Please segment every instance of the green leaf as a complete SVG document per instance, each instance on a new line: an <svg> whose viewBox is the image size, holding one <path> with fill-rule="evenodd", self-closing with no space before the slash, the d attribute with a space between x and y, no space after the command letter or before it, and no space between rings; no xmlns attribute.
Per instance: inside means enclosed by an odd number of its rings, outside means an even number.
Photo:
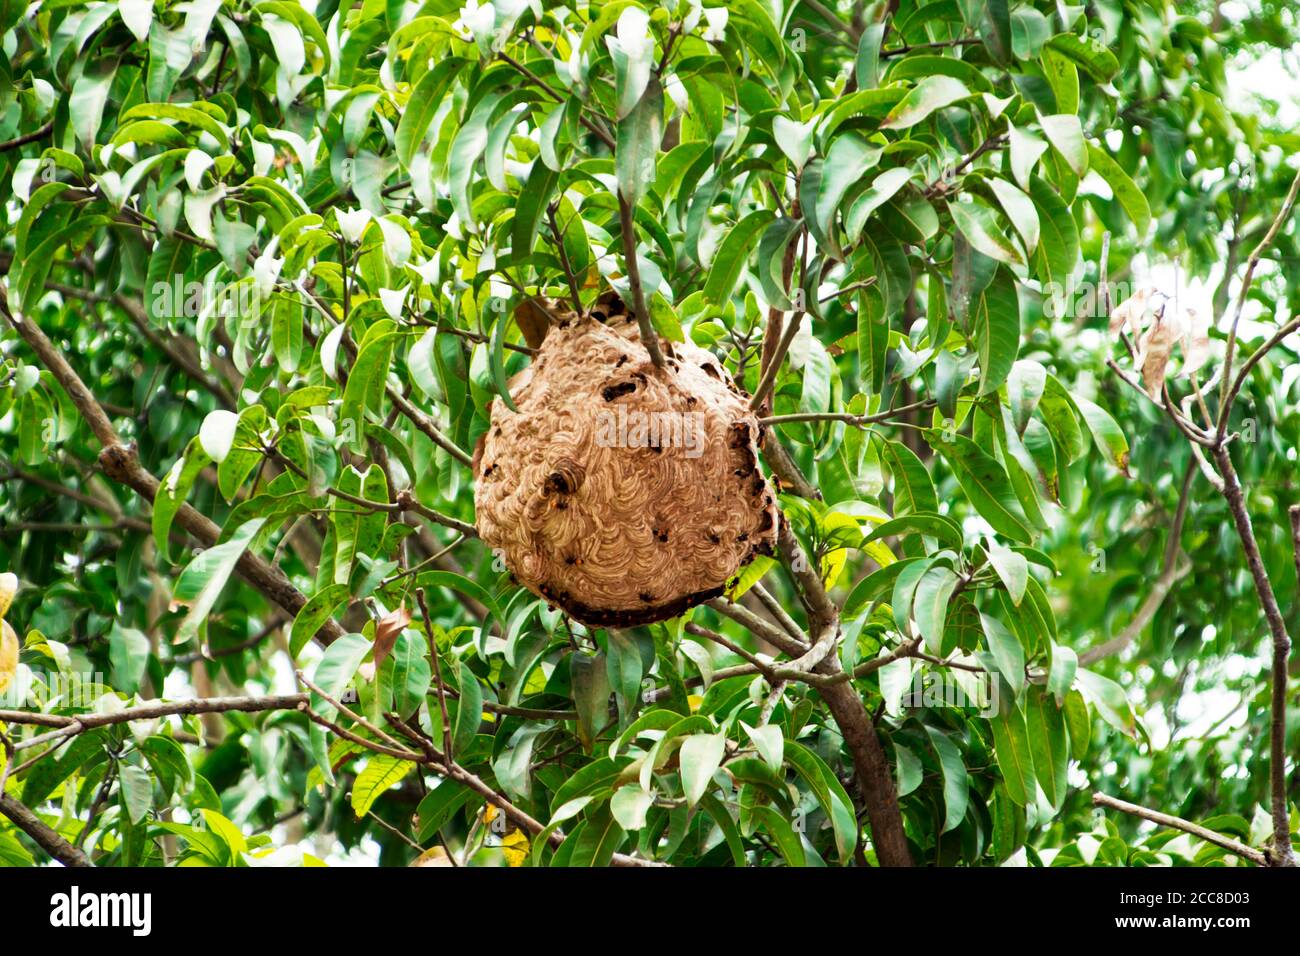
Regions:
<svg viewBox="0 0 1300 956"><path fill-rule="evenodd" d="M1134 224L1139 242L1145 238L1148 232L1152 216L1146 195L1110 155L1094 144L1089 144L1088 149L1090 168L1100 176L1109 185L1114 196Z"/></svg>
<svg viewBox="0 0 1300 956"><path fill-rule="evenodd" d="M1003 232L992 209L979 201L972 200L968 202L948 201L946 205L958 229L974 249L991 258L1014 266L1023 267L1026 263L1024 254Z"/></svg>
<svg viewBox="0 0 1300 956"><path fill-rule="evenodd" d="M132 824L138 824L145 819L153 805L153 783L147 772L141 767L123 763L119 767L119 781L122 804Z"/></svg>
<svg viewBox="0 0 1300 956"><path fill-rule="evenodd" d="M1064 713L1070 741L1071 757L1076 760L1082 760L1087 754L1091 733L1091 718L1083 695L1077 690L1071 690L1065 698Z"/></svg>
<svg viewBox="0 0 1300 956"><path fill-rule="evenodd" d="M754 744L762 759L775 771L779 771L783 764L784 758L784 737L779 726L771 724L767 724L757 728L751 727L742 721L741 726Z"/></svg>
<svg viewBox="0 0 1300 956"><path fill-rule="evenodd" d="M281 370L287 373L293 373L298 369L303 345L303 304L294 296L282 296L275 297L272 306L271 332L273 353Z"/></svg>
<svg viewBox="0 0 1300 956"><path fill-rule="evenodd" d="M72 188L71 184L59 181L43 184L31 194L14 228L15 265L23 260L27 252L27 239L33 225L37 223L43 210L51 204L66 190Z"/></svg>
<svg viewBox="0 0 1300 956"><path fill-rule="evenodd" d="M1068 753L1065 721L1060 709L1049 693L1041 689L1033 689L1026 699L1027 730L1037 781L1051 805L1059 810L1065 798L1067 786Z"/></svg>
<svg viewBox="0 0 1300 956"><path fill-rule="evenodd" d="M898 441L884 440L881 445L881 453L894 479L894 514L900 516L908 514L933 513L938 511L937 495L928 471L923 463L910 448Z"/></svg>
<svg viewBox="0 0 1300 956"><path fill-rule="evenodd" d="M1011 59L1013 51L1009 0L986 0L973 6L978 11L975 24L985 45L995 62L1005 64Z"/></svg>
<svg viewBox="0 0 1300 956"><path fill-rule="evenodd" d="M872 182L870 186L853 201L844 219L845 231L850 243L857 243L872 212L893 198L913 177L913 172L906 167L899 166L882 171Z"/></svg>
<svg viewBox="0 0 1300 956"><path fill-rule="evenodd" d="M1007 377L1008 400L1016 433L1022 436L1042 396L1046 381L1046 369L1035 360L1018 360L1013 365Z"/></svg>
<svg viewBox="0 0 1300 956"><path fill-rule="evenodd" d="M960 579L956 573L946 566L936 565L928 570L918 583L913 602L912 613L929 652L935 655L942 654L943 635L949 600Z"/></svg>
<svg viewBox="0 0 1300 956"><path fill-rule="evenodd" d="M463 660L458 665L457 677L460 696L457 705L453 731L453 749L456 754L463 754L470 748L482 722L483 706L483 698L482 689L477 678Z"/></svg>
<svg viewBox="0 0 1300 956"><path fill-rule="evenodd" d="M1082 177L1087 174L1089 154L1078 116L1071 114L1039 115L1040 124L1048 140L1078 177Z"/></svg>
<svg viewBox="0 0 1300 956"><path fill-rule="evenodd" d="M1015 179L1022 189L1029 190L1034 169L1042 155L1047 150L1047 142L1036 136L1009 123L1009 147L1011 168Z"/></svg>
<svg viewBox="0 0 1300 956"><path fill-rule="evenodd" d="M1024 716L1018 707L1012 706L1005 714L992 718L990 722L994 736L996 760L1002 775L1007 794L1014 803L1022 807L1027 806L1034 801L1035 787L1034 768Z"/></svg>
<svg viewBox="0 0 1300 956"><path fill-rule="evenodd" d="M726 736L722 734L697 734L682 743L679 753L680 770L684 794L689 805L694 806L708 789L714 773L718 768L725 753Z"/></svg>
<svg viewBox="0 0 1300 956"><path fill-rule="evenodd" d="M920 123L935 111L970 96L970 92L962 82L952 77L943 75L931 75L923 78L894 106L881 124L881 129L906 129Z"/></svg>
<svg viewBox="0 0 1300 956"><path fill-rule="evenodd" d="M863 540L863 545L889 537L910 534L920 534L934 537L941 543L959 551L964 544L964 535L959 524L947 516L935 514L912 514L898 517L884 522L875 527Z"/></svg>
<svg viewBox="0 0 1300 956"><path fill-rule="evenodd" d="M1055 695L1059 706L1064 706L1074 680L1078 665L1078 656L1071 648L1053 643L1051 647L1051 659L1047 685L1048 691Z"/></svg>
<svg viewBox="0 0 1300 956"><path fill-rule="evenodd" d="M626 835L607 808L603 808L581 824L568 838L566 844L572 840L573 846L564 865L575 867L607 867ZM560 853L565 852L562 847L551 864L556 866L561 859Z"/></svg>
<svg viewBox="0 0 1300 956"><path fill-rule="evenodd" d="M857 331L859 359L864 379L863 387L869 389L872 394L879 394L884 388L886 372L886 356L889 339L889 324L881 291L874 285L861 289L858 294Z"/></svg>
<svg viewBox="0 0 1300 956"><path fill-rule="evenodd" d="M495 599L483 586L461 574L449 571L436 570L422 572L417 575L414 588L445 588L462 593L484 605L491 615L483 624L484 629L491 629L493 620L503 621L504 617Z"/></svg>
<svg viewBox="0 0 1300 956"><path fill-rule="evenodd" d="M421 635L405 629L397 638L389 657L386 672L390 673L389 682L392 689L393 709L399 716L405 717L415 713L424 702L432 681L428 641Z"/></svg>
<svg viewBox="0 0 1300 956"><path fill-rule="evenodd" d="M1079 80L1077 67L1071 59L1058 50L1049 46L1041 50L1040 61L1043 73L1052 88L1057 105L1057 112L1077 114L1079 106Z"/></svg>
<svg viewBox="0 0 1300 956"><path fill-rule="evenodd" d="M314 671L313 682L325 695L336 701L340 701L365 657L371 650L371 642L361 634L349 633L331 643L325 650ZM311 696L311 707L316 712L328 716L334 714L335 708L322 697L313 692Z"/></svg>
<svg viewBox="0 0 1300 956"><path fill-rule="evenodd" d="M765 298L775 308L785 311L793 311L793 305L789 298L786 280L784 274L784 261L788 245L798 233L801 224L796 220L783 217L772 222L767 226L759 243L757 269L756 273Z"/></svg>
<svg viewBox="0 0 1300 956"><path fill-rule="evenodd" d="M773 223L776 215L769 210L762 209L750 213L730 229L720 244L709 266L708 275L703 291L705 300L723 305L729 300L742 270L761 233Z"/></svg>
<svg viewBox="0 0 1300 956"><path fill-rule="evenodd" d="M134 692L138 688L151 653L149 638L142 632L133 628L123 628L119 622L114 621L108 635L109 651L109 658L113 668L114 687L127 692Z"/></svg>
<svg viewBox="0 0 1300 956"><path fill-rule="evenodd" d="M1039 412L1054 442L1064 455L1066 463L1074 462L1083 454L1085 447L1083 436L1075 415L1073 404L1069 394L1054 375L1048 374L1039 407Z"/></svg>
<svg viewBox="0 0 1300 956"><path fill-rule="evenodd" d="M1023 240L1026 253L1032 256L1037 248L1040 234L1039 216L1030 197L1007 181L999 178L988 179L988 184L1005 213Z"/></svg>
<svg viewBox="0 0 1300 956"><path fill-rule="evenodd" d="M505 367L504 347L510 323L510 312L501 312L496 319L492 334L491 349L489 355L490 370L495 391L509 410L516 413L519 411L510 393Z"/></svg>
<svg viewBox="0 0 1300 956"><path fill-rule="evenodd" d="M930 727L925 728L940 763L944 784L945 818L942 832L946 833L959 825L965 816L969 800L968 789L969 785L968 774L959 749L947 734Z"/></svg>
<svg viewBox="0 0 1300 956"><path fill-rule="evenodd" d="M611 691L604 653L592 655L575 651L569 655L570 669L573 697L578 716L578 726L579 736L586 748L590 750L597 735L609 721L608 704Z"/></svg>
<svg viewBox="0 0 1300 956"><path fill-rule="evenodd" d="M990 562L1006 589L1014 605L1018 606L1024 596L1028 581L1028 563L1024 556L1004 546L992 539L988 539L985 546Z"/></svg>
<svg viewBox="0 0 1300 956"><path fill-rule="evenodd" d="M1036 272L1043 283L1052 284L1056 287L1044 290L1048 293L1061 294L1068 290L1068 280L1075 270L1079 257L1079 238L1076 225L1067 205L1051 184L1038 176L1031 180L1030 189L1033 200L1040 213L1041 241L1034 259Z"/></svg>
<svg viewBox="0 0 1300 956"><path fill-rule="evenodd" d="M1089 35L1079 36L1064 32L1052 38L1048 43L1048 47L1059 52L1074 62L1092 77L1098 83L1108 83L1119 71L1119 62L1105 43Z"/></svg>
<svg viewBox="0 0 1300 956"><path fill-rule="evenodd" d="M1131 737L1136 737L1137 730L1136 721L1122 687L1114 681L1085 668L1079 667L1076 673L1075 684L1078 689L1095 708L1105 721L1123 733Z"/></svg>
<svg viewBox="0 0 1300 956"><path fill-rule="evenodd" d="M397 340L396 323L387 318L374 323L368 331L359 348L357 357L348 376L339 417L340 427L350 438L349 446L358 454L365 452L365 414L368 409L378 409L381 405L394 348Z"/></svg>
<svg viewBox="0 0 1300 956"><path fill-rule="evenodd" d="M156 545L165 558L170 559L170 532L175 516L183 505L200 472L213 463L211 458L203 449L202 444L197 436L190 440L183 455L171 468L160 484L154 500L152 519L152 529Z"/></svg>
<svg viewBox="0 0 1300 956"><path fill-rule="evenodd" d="M324 59L324 67L328 72L331 62L331 53L324 31L314 16L298 3L287 0L264 0L255 5L254 9L263 15L272 14L293 23L301 32L305 38L310 39L316 46Z"/></svg>
<svg viewBox="0 0 1300 956"><path fill-rule="evenodd" d="M512 224L512 253L519 258L528 256L533 250L537 235L559 179L559 173L538 162L533 167L521 190Z"/></svg>
<svg viewBox="0 0 1300 956"><path fill-rule="evenodd" d="M316 593L303 606L295 616L291 630L290 643L291 656L296 660L303 649L316 633L349 598L349 588L344 584L333 584Z"/></svg>
<svg viewBox="0 0 1300 956"><path fill-rule="evenodd" d="M849 132L835 138L826 154L823 176L819 188L815 209L816 220L829 235L841 201L850 187L861 181L866 172L877 164L883 151L882 147L870 144L856 133Z"/></svg>
<svg viewBox="0 0 1300 956"><path fill-rule="evenodd" d="M190 609L172 641L178 645L194 638L205 621L236 565L266 520L260 518L245 522L227 542L207 549L193 559L179 577L174 589L173 598L176 602L189 605Z"/></svg>
<svg viewBox="0 0 1300 956"><path fill-rule="evenodd" d="M971 440L960 435L954 435L951 441L945 441L939 432L929 432L926 439L949 461L963 490L981 516L998 532L1023 543L1032 543L1034 533L1015 495L1005 470L997 460L987 455Z"/></svg>
<svg viewBox="0 0 1300 956"><path fill-rule="evenodd" d="M110 88L115 75L114 71L98 68L82 73L73 85L68 102L69 117L79 145L87 149L95 144L97 132L101 123Z"/></svg>
<svg viewBox="0 0 1300 956"><path fill-rule="evenodd" d="M442 60L424 74L412 90L396 130L395 141L397 153L404 166L409 168L443 99L460 72L468 61L460 57L449 57Z"/></svg>
<svg viewBox="0 0 1300 956"><path fill-rule="evenodd" d="M645 826L647 813L653 804L654 795L644 790L639 785L633 784L617 789L610 800L610 811L614 819L625 831L637 831Z"/></svg>
<svg viewBox="0 0 1300 956"><path fill-rule="evenodd" d="M468 787L454 780L444 779L422 799L417 809L419 828L417 839L420 843L427 842L445 826L455 812L469 800L474 794Z"/></svg>
<svg viewBox="0 0 1300 956"><path fill-rule="evenodd" d="M846 862L852 858L853 849L858 839L858 829L852 803L838 779L826 764L811 750L793 740L787 740L785 748L786 762L793 767L817 798L832 824L838 854L841 861Z"/></svg>
<svg viewBox="0 0 1300 956"><path fill-rule="evenodd" d="M981 612L980 618L990 651L998 670L1018 695L1025 683L1025 666L1024 651L1019 639L999 620Z"/></svg>
<svg viewBox="0 0 1300 956"><path fill-rule="evenodd" d="M1071 398L1089 430L1098 449L1108 461L1128 477L1129 446L1126 438L1113 418L1104 410L1089 400L1077 394L1072 394Z"/></svg>
<svg viewBox="0 0 1300 956"><path fill-rule="evenodd" d="M806 856L802 841L789 822L778 812L770 806L759 805L752 808L755 821L766 829L775 840L779 851L788 866L801 867L806 865Z"/></svg>
<svg viewBox="0 0 1300 956"><path fill-rule="evenodd" d="M896 743L894 748L895 752L895 763L898 797L904 797L915 791L924 780L924 768L920 758L907 747Z"/></svg>
<svg viewBox="0 0 1300 956"><path fill-rule="evenodd" d="M866 90L873 89L879 85L880 77L880 53L883 37L888 24L882 21L871 24L862 32L855 60L855 78L859 89Z"/></svg>
<svg viewBox="0 0 1300 956"><path fill-rule="evenodd" d="M615 167L619 193L626 202L635 205L654 181L659 144L662 138L663 95L659 80L652 76L638 103L625 117L618 121L615 154Z"/></svg>

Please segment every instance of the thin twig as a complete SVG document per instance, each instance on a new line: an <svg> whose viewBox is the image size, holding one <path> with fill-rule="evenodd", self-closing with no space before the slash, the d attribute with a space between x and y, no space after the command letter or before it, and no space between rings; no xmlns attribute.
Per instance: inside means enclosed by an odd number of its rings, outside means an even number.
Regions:
<svg viewBox="0 0 1300 956"><path fill-rule="evenodd" d="M1222 368L1222 374L1219 417L1217 433L1220 438L1225 433L1231 404L1228 400L1233 359L1239 326L1245 301L1253 281L1255 270L1263 254L1273 242L1290 215L1300 192L1300 171L1296 172L1283 204L1269 229L1248 257L1246 269L1235 303L1233 319L1229 329Z"/></svg>
<svg viewBox="0 0 1300 956"><path fill-rule="evenodd" d="M655 367L663 368L665 364L657 333L654 328L643 288L637 256L633 208L631 202L620 193L618 199L623 247L628 279L633 300L633 307L639 327L641 341L646 348Z"/></svg>

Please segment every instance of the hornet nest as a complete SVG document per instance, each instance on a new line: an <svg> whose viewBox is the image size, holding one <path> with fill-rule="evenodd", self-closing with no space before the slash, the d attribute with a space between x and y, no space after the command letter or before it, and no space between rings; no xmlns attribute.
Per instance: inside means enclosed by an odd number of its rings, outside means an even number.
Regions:
<svg viewBox="0 0 1300 956"><path fill-rule="evenodd" d="M729 579L757 554L773 554L779 518L775 498L757 463L761 428L744 395L714 355L690 343L665 343L665 368L655 369L641 341L637 323L617 298L608 295L585 317L571 313L554 322L530 366L512 378L508 387L519 412L511 412L499 397L491 405L491 424L475 452L477 528L484 542L500 554L518 582L579 621L592 626L631 626L670 618L723 593Z"/></svg>

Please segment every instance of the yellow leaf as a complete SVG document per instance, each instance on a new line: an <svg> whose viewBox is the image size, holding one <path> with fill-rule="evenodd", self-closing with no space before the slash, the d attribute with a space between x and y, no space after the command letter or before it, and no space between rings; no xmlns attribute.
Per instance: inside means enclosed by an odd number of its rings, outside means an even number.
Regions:
<svg viewBox="0 0 1300 956"><path fill-rule="evenodd" d="M450 867L455 866L445 848L441 846L435 846L422 854L409 865L413 867L427 867L431 866Z"/></svg>
<svg viewBox="0 0 1300 956"><path fill-rule="evenodd" d="M19 583L17 576L12 573L2 573L0 577L0 619L4 618L18 589Z"/></svg>
<svg viewBox="0 0 1300 956"><path fill-rule="evenodd" d="M0 620L0 693L6 691L16 674L19 656L19 643L18 636L7 622Z"/></svg>
<svg viewBox="0 0 1300 956"><path fill-rule="evenodd" d="M522 866L529 853L530 844L526 835L520 829L515 829L504 837L502 841L502 850L509 866L514 867Z"/></svg>
<svg viewBox="0 0 1300 956"><path fill-rule="evenodd" d="M703 701L703 697L699 695L689 695L687 699L690 711L693 713L697 712Z"/></svg>
<svg viewBox="0 0 1300 956"><path fill-rule="evenodd" d="M889 547L882 541L876 541L868 544L864 547L864 551L882 568L887 566L896 562L897 558Z"/></svg>
<svg viewBox="0 0 1300 956"><path fill-rule="evenodd" d="M834 587L842 572L847 560L847 549L837 548L824 555L821 569L823 582L828 589Z"/></svg>
<svg viewBox="0 0 1300 956"><path fill-rule="evenodd" d="M406 777L415 766L414 763L384 754L376 754L368 759L366 766L357 776L352 788L351 803L357 819L363 818L381 795Z"/></svg>
<svg viewBox="0 0 1300 956"><path fill-rule="evenodd" d="M732 579L728 596L731 601L735 602L766 574L776 563L773 558L763 555L758 555Z"/></svg>

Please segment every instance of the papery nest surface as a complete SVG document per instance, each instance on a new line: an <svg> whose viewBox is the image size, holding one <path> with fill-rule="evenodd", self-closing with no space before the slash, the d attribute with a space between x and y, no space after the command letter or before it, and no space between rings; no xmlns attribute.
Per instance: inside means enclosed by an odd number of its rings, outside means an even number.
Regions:
<svg viewBox="0 0 1300 956"><path fill-rule="evenodd" d="M518 582L582 623L597 626L630 626L669 618L723 593L730 578L756 555L774 553L778 516L775 497L757 464L761 425L718 358L691 343L662 342L667 366L656 370L641 342L637 324L617 300L604 301L587 315L568 314L553 324L531 364L508 382L516 413L498 397L492 402L490 427L475 452L477 528L485 544L497 552Z"/></svg>

